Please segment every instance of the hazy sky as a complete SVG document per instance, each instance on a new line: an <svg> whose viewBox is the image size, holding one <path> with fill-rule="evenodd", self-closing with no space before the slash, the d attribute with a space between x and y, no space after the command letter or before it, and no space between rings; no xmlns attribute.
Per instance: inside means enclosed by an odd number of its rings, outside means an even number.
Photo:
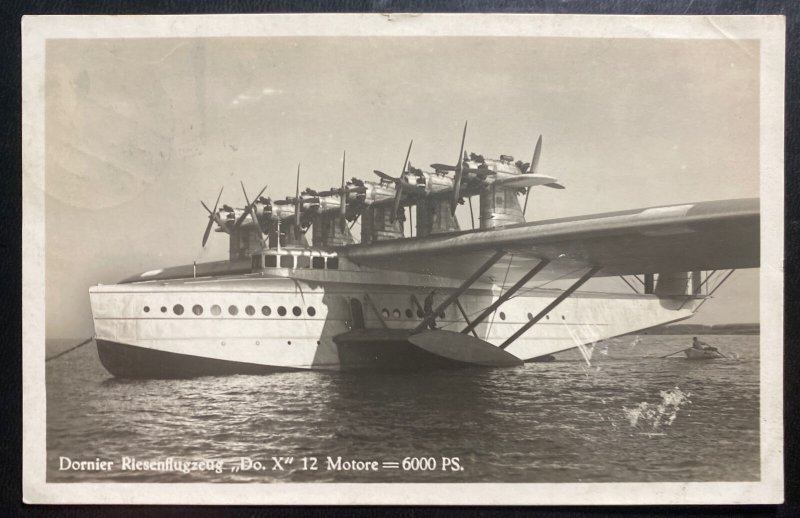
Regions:
<svg viewBox="0 0 800 518"><path fill-rule="evenodd" d="M243 206L239 180L244 180L251 196L268 183L268 194L277 199L294 193L294 170L302 162L301 187L327 188L339 184L342 150L347 149L347 175L374 180L373 168L398 174L410 138L415 139L410 161L417 166L456 161L463 122L469 120L466 149L494 157L504 153L529 162L539 133L545 135L540 172L557 177L567 190L536 189L532 194L527 216L538 219L694 201L758 196L759 67L757 42L734 40L662 40L545 38L229 38L183 39L49 40L46 61L46 276L48 337L87 337L92 331L87 289L94 283L112 283L137 272L165 266L227 258L227 235L214 234L204 251L200 244L207 216L198 200L212 204L220 187L224 186L223 202ZM758 321L758 270L737 272L692 322L708 323ZM468 228L469 210L464 206L458 212L463 228Z"/></svg>

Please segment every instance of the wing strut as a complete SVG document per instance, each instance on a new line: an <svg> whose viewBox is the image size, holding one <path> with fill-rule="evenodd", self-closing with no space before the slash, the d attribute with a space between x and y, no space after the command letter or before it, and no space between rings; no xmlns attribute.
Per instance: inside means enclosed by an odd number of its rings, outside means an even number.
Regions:
<svg viewBox="0 0 800 518"><path fill-rule="evenodd" d="M434 319L443 311L448 307L476 281L507 253L501 249L495 253L492 257L477 270L467 279L463 282L461 286L452 293L427 316L423 320L414 330L415 333L427 328Z"/></svg>
<svg viewBox="0 0 800 518"><path fill-rule="evenodd" d="M543 259L515 284L504 293L492 304L488 307L464 329L461 333L466 334L475 329L485 318L491 314L512 296L545 267L549 264L550 260Z"/></svg>
<svg viewBox="0 0 800 518"><path fill-rule="evenodd" d="M521 328L504 342L499 349L505 349L515 341L552 310L571 295L575 291L597 273L603 267L594 266L579 279L574 283Z"/></svg>
<svg viewBox="0 0 800 518"><path fill-rule="evenodd" d="M715 287L706 295L704 299L694 310L696 313L704 303L713 296L713 295L727 280L737 269L731 269L722 279L721 281L717 283Z"/></svg>
<svg viewBox="0 0 800 518"><path fill-rule="evenodd" d="M472 327L471 331L474 337L478 338L477 334L474 330L474 326L473 325L470 321L463 307L458 299L456 299L455 303L468 326Z"/></svg>

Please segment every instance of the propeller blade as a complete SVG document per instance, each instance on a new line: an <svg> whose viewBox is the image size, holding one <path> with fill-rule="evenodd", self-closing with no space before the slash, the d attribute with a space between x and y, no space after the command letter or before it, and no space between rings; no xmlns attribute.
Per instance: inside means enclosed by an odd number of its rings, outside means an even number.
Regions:
<svg viewBox="0 0 800 518"><path fill-rule="evenodd" d="M248 198L243 182L240 181L246 202L246 205L243 210L241 215L234 224L235 228L239 228L248 214L252 217L254 224L258 227L260 232L263 232L260 227L260 223L257 218L255 210L255 206L258 200L266 189L268 185L265 185L252 202Z"/></svg>
<svg viewBox="0 0 800 518"><path fill-rule="evenodd" d="M393 225L397 218L397 214L400 207L401 197L402 197L403 183L399 182L396 185L396 189L392 212L390 215L390 221Z"/></svg>
<svg viewBox="0 0 800 518"><path fill-rule="evenodd" d="M299 190L300 168L300 163L298 163L296 182L295 208L295 222L296 226L300 227L300 219L301 201L299 195Z"/></svg>
<svg viewBox="0 0 800 518"><path fill-rule="evenodd" d="M358 213L357 213L355 218L349 228L352 230L353 226L355 225L359 218L361 214L360 212Z"/></svg>
<svg viewBox="0 0 800 518"><path fill-rule="evenodd" d="M202 206L209 212L208 221L203 237L202 242L202 246L205 247L212 227L215 220L215 216L224 186L221 188L215 203L214 210L209 210L205 203L201 200Z"/></svg>
<svg viewBox="0 0 800 518"><path fill-rule="evenodd" d="M219 195L218 193L218 198L216 199L213 213L216 213L218 206L219 201L221 197L222 191L223 193L224 185L220 190Z"/></svg>
<svg viewBox="0 0 800 518"><path fill-rule="evenodd" d="M438 163L432 163L434 164L430 164L430 167L438 171L455 171L456 167L456 166Z"/></svg>
<svg viewBox="0 0 800 518"><path fill-rule="evenodd" d="M251 217L256 228L259 234L261 240L263 243L264 235L262 231L255 206L257 201L266 188L266 184L265 186L248 206Z"/></svg>
<svg viewBox="0 0 800 518"><path fill-rule="evenodd" d="M263 240L263 232L260 226L260 223L258 219L256 210L254 204L250 204L250 213L256 228L258 232L261 239Z"/></svg>
<svg viewBox="0 0 800 518"><path fill-rule="evenodd" d="M526 189L526 193L525 200L523 210L523 218L525 217L527 206L531 189L531 187L529 187Z"/></svg>
<svg viewBox="0 0 800 518"><path fill-rule="evenodd" d="M407 167L411 149L413 144L413 138L410 142L407 153L402 170L401 171L400 178L402 178L403 173L405 173Z"/></svg>
<svg viewBox="0 0 800 518"><path fill-rule="evenodd" d="M566 187L556 182L551 182L553 183L543 184L543 185L547 187L558 189L565 189Z"/></svg>
<svg viewBox="0 0 800 518"><path fill-rule="evenodd" d="M212 227L214 222L213 216L209 216L208 223L205 230L202 241L202 245L204 248L206 244Z"/></svg>
<svg viewBox="0 0 800 518"><path fill-rule="evenodd" d="M252 203L254 206L255 204L260 197L261 199L262 194L263 194L267 187L267 185L265 185L259 193L254 199Z"/></svg>
<svg viewBox="0 0 800 518"><path fill-rule="evenodd" d="M537 141L535 148L534 153L528 172L530 174L536 174L541 153L542 143L542 135L540 135Z"/></svg>
<svg viewBox="0 0 800 518"><path fill-rule="evenodd" d="M341 184L340 212L341 217L342 215L342 230L344 230L345 223L344 222L344 217L346 213L347 193L346 188L345 175L346 153L346 149L343 153Z"/></svg>
<svg viewBox="0 0 800 518"><path fill-rule="evenodd" d="M245 189L243 182L240 181L246 202L246 205L240 216L236 221L234 227L236 228L240 227L246 216L248 215L249 211L250 202Z"/></svg>
<svg viewBox="0 0 800 518"><path fill-rule="evenodd" d="M528 170L528 174L536 174L541 153L542 143L542 135L540 134L536 144L534 152L530 166ZM523 218L524 218L530 194L531 188L532 187L528 187L526 192L525 201L523 209Z"/></svg>
<svg viewBox="0 0 800 518"><path fill-rule="evenodd" d="M406 171L411 150L413 143L413 138L410 142L401 172L398 178L394 180L395 182L395 195L392 213L390 216L390 222L393 224L396 220L401 201L403 189L404 186L412 187L403 177Z"/></svg>
<svg viewBox="0 0 800 518"><path fill-rule="evenodd" d="M455 216L456 209L460 195L460 189L463 172L463 159L464 147L468 121L465 121L465 125L463 130L461 146L458 157L458 162L455 169L455 177L454 182L453 197L451 201L451 214Z"/></svg>

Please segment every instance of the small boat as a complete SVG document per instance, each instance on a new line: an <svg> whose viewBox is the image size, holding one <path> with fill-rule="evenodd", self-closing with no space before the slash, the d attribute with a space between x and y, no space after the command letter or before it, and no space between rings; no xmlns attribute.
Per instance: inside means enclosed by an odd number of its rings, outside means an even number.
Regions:
<svg viewBox="0 0 800 518"><path fill-rule="evenodd" d="M716 350L710 349L703 349L689 348L684 351L687 359L711 359L718 358L721 356Z"/></svg>

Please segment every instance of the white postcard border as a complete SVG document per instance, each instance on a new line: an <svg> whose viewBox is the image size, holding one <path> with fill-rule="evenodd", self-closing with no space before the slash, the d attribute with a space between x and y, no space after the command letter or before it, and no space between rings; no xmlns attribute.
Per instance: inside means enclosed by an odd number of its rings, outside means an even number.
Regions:
<svg viewBox="0 0 800 518"><path fill-rule="evenodd" d="M296 14L288 15L86 16L25 17L22 22L23 136L23 500L28 503L266 504L501 505L721 504L780 503L783 499L783 382L782 373L783 333L783 122L785 19L779 16L622 16L483 14ZM761 241L760 300L761 338L761 480L757 482L715 483L414 483L369 484L325 483L215 484L46 483L45 315L44 138L45 40L67 38L179 38L249 36L304 36L492 36L523 37L721 39L759 39L761 43L760 140L761 188Z"/></svg>

